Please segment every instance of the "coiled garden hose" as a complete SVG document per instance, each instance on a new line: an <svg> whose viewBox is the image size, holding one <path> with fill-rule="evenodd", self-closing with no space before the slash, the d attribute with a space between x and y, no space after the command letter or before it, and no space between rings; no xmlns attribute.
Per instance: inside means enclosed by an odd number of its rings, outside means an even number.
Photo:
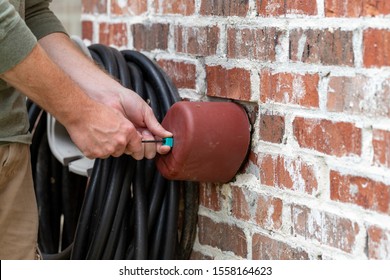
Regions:
<svg viewBox="0 0 390 280"><path fill-rule="evenodd" d="M40 216L39 245L45 259L189 259L196 231L198 204L198 183L183 181L170 181L163 178L156 168L153 159L137 161L126 155L116 158L96 159L89 179L71 173L50 154L46 138L46 113L35 104L28 100L27 105L29 113L33 142L31 146L33 173ZM168 77L155 63L139 52L128 50L121 51L99 44L88 47L91 56L96 63L126 87L135 91L149 104L160 122L173 104L180 99L176 89ZM60 220L63 216L63 226L61 229Z"/></svg>

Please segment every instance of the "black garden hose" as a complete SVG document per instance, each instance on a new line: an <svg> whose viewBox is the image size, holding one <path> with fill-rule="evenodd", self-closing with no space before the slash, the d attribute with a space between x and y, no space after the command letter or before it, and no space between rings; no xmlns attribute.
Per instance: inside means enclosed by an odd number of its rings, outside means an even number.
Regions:
<svg viewBox="0 0 390 280"><path fill-rule="evenodd" d="M42 202L41 198L37 197L38 205L41 209L49 208L55 212L59 207L63 214L65 222L61 241L43 237L47 234L53 235L52 223L49 218L40 216L40 233L42 241L40 245L44 258L51 259L188 259L191 253L196 231L198 204L198 192L197 183L182 181L170 181L163 178L156 168L153 160L137 161L126 155L116 158L96 159L88 184L79 176L65 171L58 173L56 169L39 161L39 155L46 143L40 144L43 140L45 116L36 105L28 101L28 107L33 135L32 155L34 178L36 184L42 181L48 181L42 176L49 176L51 181L60 182L59 188L63 188L59 206L50 201ZM121 51L99 44L89 46L90 54L96 63L126 87L135 91L150 105L160 123L170 107L180 99L176 89L168 77L155 63L139 52L129 50ZM53 252L53 248L59 248L59 241L62 245L58 252ZM44 196L41 190L37 196ZM79 201L83 199L82 204L70 200ZM85 194L76 190L85 190ZM37 191L42 187L36 186ZM70 195L76 193L77 197Z"/></svg>

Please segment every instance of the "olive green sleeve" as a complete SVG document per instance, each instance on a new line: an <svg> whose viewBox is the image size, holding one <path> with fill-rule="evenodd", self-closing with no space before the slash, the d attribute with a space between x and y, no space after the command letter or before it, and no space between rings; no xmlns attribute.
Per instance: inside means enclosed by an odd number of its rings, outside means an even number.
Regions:
<svg viewBox="0 0 390 280"><path fill-rule="evenodd" d="M25 16L25 20L27 25L38 40L52 33L59 33L57 32L68 34L62 24L55 15L49 8L51 0L26 0Z"/></svg>
<svg viewBox="0 0 390 280"><path fill-rule="evenodd" d="M15 9L7 0L0 0L0 69L0 73L3 73L12 68L23 60L32 50L36 43L36 39Z"/></svg>

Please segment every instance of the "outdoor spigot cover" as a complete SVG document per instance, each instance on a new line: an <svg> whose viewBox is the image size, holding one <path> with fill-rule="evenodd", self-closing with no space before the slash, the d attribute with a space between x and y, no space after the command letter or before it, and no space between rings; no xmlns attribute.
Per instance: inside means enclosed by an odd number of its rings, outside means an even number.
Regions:
<svg viewBox="0 0 390 280"><path fill-rule="evenodd" d="M174 144L170 153L163 155L159 155L156 159L157 168L164 177L170 180L178 180L212 182L228 182L234 177L245 159L250 145L250 124L246 111L238 104L231 102L196 102L182 101L174 104L167 113L162 123L164 128L173 133Z"/></svg>

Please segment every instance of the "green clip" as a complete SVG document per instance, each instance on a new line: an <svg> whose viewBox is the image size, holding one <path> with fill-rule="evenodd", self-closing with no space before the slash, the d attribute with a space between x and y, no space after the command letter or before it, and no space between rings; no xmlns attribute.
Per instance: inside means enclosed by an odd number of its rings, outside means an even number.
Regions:
<svg viewBox="0 0 390 280"><path fill-rule="evenodd" d="M164 145L168 146L172 148L174 143L174 141L172 137L166 137L168 138L163 138L162 141L162 145Z"/></svg>

